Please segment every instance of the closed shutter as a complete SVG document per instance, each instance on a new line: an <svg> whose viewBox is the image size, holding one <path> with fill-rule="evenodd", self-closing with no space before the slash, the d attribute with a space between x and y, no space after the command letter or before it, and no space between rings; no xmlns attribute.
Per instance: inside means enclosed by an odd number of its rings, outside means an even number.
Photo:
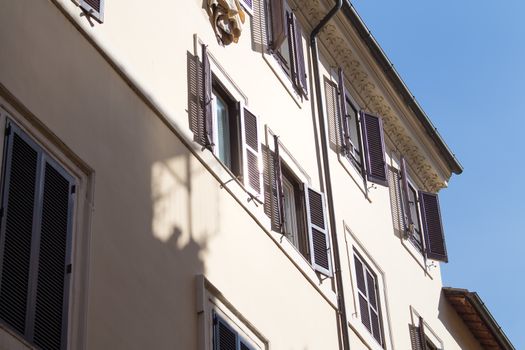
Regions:
<svg viewBox="0 0 525 350"><path fill-rule="evenodd" d="M243 155L243 177L245 187L256 197L260 197L262 200L263 188L262 190L263 181L261 167L261 143L259 137L259 130L258 119L255 115L245 108L239 105L241 124L242 153Z"/></svg>
<svg viewBox="0 0 525 350"><path fill-rule="evenodd" d="M35 307L34 336L34 343L44 349L56 349L65 348L67 332L67 306L69 287L69 276L68 266L71 261L70 253L71 239L71 225L73 198L73 182L69 175L59 166L47 158L44 164L43 197L40 230L40 244L38 264L38 274Z"/></svg>
<svg viewBox="0 0 525 350"><path fill-rule="evenodd" d="M388 185L387 176L385 153L383 130L382 121L380 117L361 112L361 122L364 139L367 178L371 181L383 185Z"/></svg>
<svg viewBox="0 0 525 350"><path fill-rule="evenodd" d="M79 3L81 7L82 8L89 13L92 17L97 18L102 23L103 19L104 0L79 0Z"/></svg>
<svg viewBox="0 0 525 350"><path fill-rule="evenodd" d="M341 131L340 130L341 136L342 148L345 153L349 154L350 139L348 121L348 114L346 102L346 90L344 80L344 73L342 68L339 68L338 73L338 81L339 99L340 123L339 123Z"/></svg>
<svg viewBox="0 0 525 350"><path fill-rule="evenodd" d="M216 315L214 317L214 333L213 338L214 350L237 350L237 344L238 340L237 337L237 333L224 321Z"/></svg>
<svg viewBox="0 0 525 350"><path fill-rule="evenodd" d="M2 209L3 213L1 233L1 268L0 291L0 318L6 323L22 335L26 335L26 318L28 302L29 280L30 273L32 240L34 233L34 221L36 208L38 200L37 195L37 189L39 173L40 153L35 144L17 130L14 130L14 125L9 126L10 133L6 140L6 158L4 176Z"/></svg>
<svg viewBox="0 0 525 350"><path fill-rule="evenodd" d="M307 81L307 77L306 73L304 52L303 48L302 33L302 29L298 20L296 16L292 13L293 34L294 46L294 58L293 62L294 66L294 80L302 95L306 98L308 97Z"/></svg>
<svg viewBox="0 0 525 350"><path fill-rule="evenodd" d="M1 240L0 318L30 341L43 349L66 349L69 277L67 269L71 259L71 225L74 181L70 175L50 158L26 135L14 125L10 124L11 131L6 140L6 160L2 202L4 215L2 219Z"/></svg>
<svg viewBox="0 0 525 350"><path fill-rule="evenodd" d="M270 0L271 22L272 34L271 47L274 51L278 50L286 38L287 34L288 27L284 3L285 0Z"/></svg>
<svg viewBox="0 0 525 350"><path fill-rule="evenodd" d="M332 275L330 259L328 228L328 224L326 219L325 200L323 194L310 188L306 183L304 186L307 217L307 224L309 237L311 257L311 263L315 270L328 276Z"/></svg>
<svg viewBox="0 0 525 350"><path fill-rule="evenodd" d="M212 74L206 45L202 44L202 101L203 119L202 117L204 136L203 145L213 151L213 123L212 100Z"/></svg>
<svg viewBox="0 0 525 350"><path fill-rule="evenodd" d="M444 235L439 206L439 202L437 194L419 191L419 198L422 221L425 238L426 254L428 258L448 262L448 258L446 248Z"/></svg>
<svg viewBox="0 0 525 350"><path fill-rule="evenodd" d="M401 183L402 205L402 209L405 226L405 229L408 235L413 235L414 224L412 220L412 216L411 214L408 194L409 192L408 180L408 176L406 162L404 157L401 158L401 177L400 181Z"/></svg>
<svg viewBox="0 0 525 350"><path fill-rule="evenodd" d="M279 232L283 232L284 218L284 199L282 173L281 159L280 154L278 137L274 135L274 169L275 173L274 174L276 194L275 210L273 212L277 214L276 219L278 224Z"/></svg>

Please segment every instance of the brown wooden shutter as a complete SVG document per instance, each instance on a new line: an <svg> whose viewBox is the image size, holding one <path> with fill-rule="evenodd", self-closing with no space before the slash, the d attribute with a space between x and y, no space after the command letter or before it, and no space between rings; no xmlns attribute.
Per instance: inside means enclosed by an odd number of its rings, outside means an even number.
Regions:
<svg viewBox="0 0 525 350"><path fill-rule="evenodd" d="M418 336L419 336L420 346L421 350L426 350L426 338L424 328L424 322L422 317L420 315L419 319Z"/></svg>
<svg viewBox="0 0 525 350"><path fill-rule="evenodd" d="M307 216L307 222L309 237L311 260L312 265L314 269L323 274L328 276L332 275L330 259L330 250L327 219L325 201L323 193L317 191L304 184L306 210Z"/></svg>
<svg viewBox="0 0 525 350"><path fill-rule="evenodd" d="M35 144L23 134L18 131L12 124L8 126L9 133L6 139L6 158L4 174L2 209L2 220L0 248L1 253L0 306L0 318L11 327L22 335L26 335L26 317L28 306L29 281L31 265L31 253L34 231L34 215L38 201L37 190L39 173L40 153Z"/></svg>
<svg viewBox="0 0 525 350"><path fill-rule="evenodd" d="M41 212L39 244L38 273L35 302L34 337L34 343L44 349L66 349L68 301L70 273L71 255L71 240L73 195L74 181L60 166L44 155L43 194Z"/></svg>
<svg viewBox="0 0 525 350"><path fill-rule="evenodd" d="M448 258L446 248L442 223L439 205L438 195L431 193L419 191L419 195L420 209L422 218L422 222L425 238L426 254L428 258L448 262Z"/></svg>
<svg viewBox="0 0 525 350"><path fill-rule="evenodd" d="M259 131L258 118L245 107L240 106L241 132L242 143L243 165L243 178L245 187L256 197L263 198L263 181L261 169L261 143L259 137Z"/></svg>
<svg viewBox="0 0 525 350"><path fill-rule="evenodd" d="M388 185L387 176L384 141L382 119L379 117L361 111L361 123L363 132L365 152L366 166L367 177L369 181L384 185Z"/></svg>
<svg viewBox="0 0 525 350"><path fill-rule="evenodd" d="M274 135L274 151L275 149L274 166L275 173L274 178L275 178L276 198L276 209L279 232L283 232L284 220L284 198L282 176L282 170L280 153L278 137Z"/></svg>
<svg viewBox="0 0 525 350"><path fill-rule="evenodd" d="M212 100L212 74L206 45L202 44L202 88L203 118L204 142L204 146L212 150L214 145L213 144L213 123Z"/></svg>
<svg viewBox="0 0 525 350"><path fill-rule="evenodd" d="M292 13L292 25L294 33L293 37L294 43L294 61L293 59L294 67L294 80L302 95L306 98L308 97L307 80L304 51L303 48L302 33L302 29L300 24L295 14Z"/></svg>
<svg viewBox="0 0 525 350"><path fill-rule="evenodd" d="M286 13L284 5L284 0L270 0L271 22L272 32L272 36L271 47L273 51L278 50L286 38L288 29L288 22L286 17Z"/></svg>
<svg viewBox="0 0 525 350"><path fill-rule="evenodd" d="M17 127L9 122L8 133L6 140L6 167L4 173L1 238L0 247L1 254L0 303L0 318L28 340L43 349L66 349L67 330L69 278L68 267L71 261L71 241L73 197L74 182L72 177L54 161L47 156L41 148Z"/></svg>
<svg viewBox="0 0 525 350"><path fill-rule="evenodd" d="M405 228L408 235L413 235L414 224L412 220L412 217L410 209L409 199L408 192L409 194L408 176L406 162L403 156L401 159L401 178L400 180L401 184L402 206L401 210L402 210Z"/></svg>
<svg viewBox="0 0 525 350"><path fill-rule="evenodd" d="M340 118L341 138L342 145L341 146L345 154L349 154L350 138L349 132L348 117L348 112L346 102L346 90L344 80L344 73L341 67L338 70L338 82L340 113Z"/></svg>

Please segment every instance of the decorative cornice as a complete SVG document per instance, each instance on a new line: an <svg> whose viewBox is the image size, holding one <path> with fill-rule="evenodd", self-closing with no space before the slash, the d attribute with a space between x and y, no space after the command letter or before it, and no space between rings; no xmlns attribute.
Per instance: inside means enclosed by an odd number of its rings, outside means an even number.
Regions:
<svg viewBox="0 0 525 350"><path fill-rule="evenodd" d="M346 77L365 105L361 107L369 112L383 116L384 131L407 161L410 167L417 175L426 191L435 192L446 186L447 179L438 175L438 171L432 166L425 151L410 135L400 116L393 107L392 99L379 89L379 82L366 71L362 56L353 47L333 21L325 26L320 35L320 39L326 47L337 64L345 70ZM317 23L326 11L318 0L295 0L296 4L309 23Z"/></svg>

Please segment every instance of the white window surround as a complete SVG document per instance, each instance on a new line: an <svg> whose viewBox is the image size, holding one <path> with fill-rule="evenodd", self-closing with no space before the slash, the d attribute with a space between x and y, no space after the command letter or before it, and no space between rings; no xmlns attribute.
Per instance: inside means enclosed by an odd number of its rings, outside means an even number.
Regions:
<svg viewBox="0 0 525 350"><path fill-rule="evenodd" d="M196 288L197 296L196 311L198 315L198 350L213 350L213 315L215 313L240 335L246 341L252 346L254 350L270 350L269 342L256 327L245 318L239 310L235 308L221 292L203 275L196 275Z"/></svg>
<svg viewBox="0 0 525 350"><path fill-rule="evenodd" d="M386 295L387 286L384 272L358 239L344 222L344 228L346 244L348 262L350 270L351 284L353 299L347 306L349 310L349 325L357 334L362 341L372 350L394 350L393 339L393 335L390 326L389 306ZM382 321L384 347L380 345L367 328L362 324L359 305L359 297L355 272L354 250L358 252L362 261L366 263L371 270L376 274L380 309L380 317Z"/></svg>
<svg viewBox="0 0 525 350"><path fill-rule="evenodd" d="M87 297L89 269L90 230L94 188L94 182L93 171L77 157L58 139L17 101L5 101L0 94L0 130L4 129L8 118L12 121L46 152L52 159L58 163L74 178L76 186L76 193L73 213L72 234L72 271L69 290L68 304L67 349L85 349L86 345L84 340L87 333ZM3 165L3 152L5 132L0 132L0 161ZM19 335L14 332L8 332L12 337L11 341L25 343L26 341ZM10 105L18 105L17 110Z"/></svg>
<svg viewBox="0 0 525 350"><path fill-rule="evenodd" d="M431 343L441 350L445 350L444 349L443 341L429 325L423 316L412 306L410 306L411 325L415 327L419 327L419 319L420 315L423 319L425 336L431 341Z"/></svg>

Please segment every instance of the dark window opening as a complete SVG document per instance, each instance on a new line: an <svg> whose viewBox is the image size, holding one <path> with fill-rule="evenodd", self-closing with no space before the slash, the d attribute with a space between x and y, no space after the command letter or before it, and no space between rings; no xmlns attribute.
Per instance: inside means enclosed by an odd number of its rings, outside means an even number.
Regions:
<svg viewBox="0 0 525 350"><path fill-rule="evenodd" d="M350 159L358 168L360 171L362 168L362 163L361 132L359 118L359 114L357 110L351 102L347 95L346 99L346 107L347 115L343 117L345 117L347 121L344 127L348 128L347 129L345 135L347 139L346 141L347 143L347 154Z"/></svg>
<svg viewBox="0 0 525 350"><path fill-rule="evenodd" d="M236 177L240 177L242 173L240 137L240 127L238 106L236 102L221 84L215 79L213 80L212 101L212 107L214 131L214 153L221 161Z"/></svg>
<svg viewBox="0 0 525 350"><path fill-rule="evenodd" d="M309 254L306 224L304 191L302 182L297 179L289 168L283 162L281 166L282 168L282 175L284 215L283 232L289 240L308 261L309 259Z"/></svg>
<svg viewBox="0 0 525 350"><path fill-rule="evenodd" d="M421 230L420 218L418 208L418 199L417 192L413 186L409 182L408 187L408 192L407 196L408 200L409 212L407 215L410 215L412 224L410 238L413 243L419 251L423 252L423 238Z"/></svg>

